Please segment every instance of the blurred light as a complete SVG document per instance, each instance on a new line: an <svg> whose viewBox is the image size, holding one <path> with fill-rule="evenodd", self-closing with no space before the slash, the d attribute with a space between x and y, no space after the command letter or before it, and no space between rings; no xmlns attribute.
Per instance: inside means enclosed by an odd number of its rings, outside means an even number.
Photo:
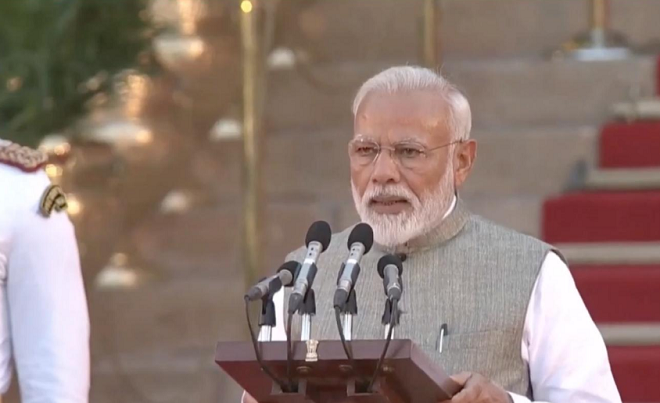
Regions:
<svg viewBox="0 0 660 403"><path fill-rule="evenodd" d="M242 134L242 126L240 122L234 119L227 118L223 118L218 120L210 131L209 138L212 141L221 141L232 140L241 138Z"/></svg>
<svg viewBox="0 0 660 403"><path fill-rule="evenodd" d="M60 157L67 155L71 151L71 146L68 140L68 138L60 134L51 134L44 137L40 143L38 147L39 150L49 155L54 155Z"/></svg>
<svg viewBox="0 0 660 403"><path fill-rule="evenodd" d="M244 13L248 13L252 12L253 8L253 5L251 1L249 0L243 0L241 3L241 9Z"/></svg>
<svg viewBox="0 0 660 403"><path fill-rule="evenodd" d="M190 34L196 32L197 26L197 21L207 13L206 4L201 0L178 0L178 7L180 22L180 28L183 33Z"/></svg>
<svg viewBox="0 0 660 403"><path fill-rule="evenodd" d="M120 102L124 108L126 114L131 117L136 117L141 113L146 99L149 92L151 82L147 76L138 73L134 70L125 70L116 77L114 86Z"/></svg>
<svg viewBox="0 0 660 403"><path fill-rule="evenodd" d="M63 169L59 166L54 164L47 164L44 169L47 175L52 181L57 182L61 177L63 173Z"/></svg>
<svg viewBox="0 0 660 403"><path fill-rule="evenodd" d="M153 21L157 24L164 24L177 27L182 32L186 34L191 34L197 31L197 22L208 13L207 3L203 0L152 0L149 9Z"/></svg>
<svg viewBox="0 0 660 403"><path fill-rule="evenodd" d="M98 142L109 144L120 147L141 146L149 144L153 141L153 134L151 130L136 121L130 120L122 120L120 119L106 122L98 126L91 128L92 132L85 136L91 139Z"/></svg>
<svg viewBox="0 0 660 403"><path fill-rule="evenodd" d="M154 46L158 60L168 68L175 70L181 67L185 63L189 63L196 60L204 53L206 46L203 40L197 36L182 36L170 34L162 34L154 39Z"/></svg>
<svg viewBox="0 0 660 403"><path fill-rule="evenodd" d="M72 194L68 194L67 197L67 211L69 215L73 217L77 216L82 213L84 207L82 203L80 202L76 196Z"/></svg>
<svg viewBox="0 0 660 403"><path fill-rule="evenodd" d="M104 93L98 93L93 96L87 102L87 104L90 108L95 109L99 108L107 104L109 99L108 95Z"/></svg>
<svg viewBox="0 0 660 403"><path fill-rule="evenodd" d="M139 283L139 277L137 272L132 268L128 267L128 256L123 253L114 253L110 259L109 263L101 271L97 276L95 280L95 284L98 288L105 289L128 289L136 287Z"/></svg>
<svg viewBox="0 0 660 403"><path fill-rule="evenodd" d="M13 77L9 79L8 79L6 83L6 87L8 91L13 92L17 91L18 90L22 87L23 81L21 77Z"/></svg>
<svg viewBox="0 0 660 403"><path fill-rule="evenodd" d="M190 209L192 202L192 198L189 193L181 190L171 190L165 197L161 203L160 207L160 211L164 213L182 213Z"/></svg>
<svg viewBox="0 0 660 403"><path fill-rule="evenodd" d="M287 70L291 69L295 66L296 60L296 56L293 50L289 48L280 47L273 50L269 55L267 60L267 64L270 70Z"/></svg>
<svg viewBox="0 0 660 403"><path fill-rule="evenodd" d="M149 12L150 16L156 24L160 24L175 23L178 18L178 14L176 8L176 4L171 0L151 0L149 7Z"/></svg>

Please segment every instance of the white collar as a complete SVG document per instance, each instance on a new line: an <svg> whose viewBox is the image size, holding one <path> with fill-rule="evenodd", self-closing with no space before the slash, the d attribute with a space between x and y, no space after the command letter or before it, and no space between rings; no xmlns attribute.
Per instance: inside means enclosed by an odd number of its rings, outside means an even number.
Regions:
<svg viewBox="0 0 660 403"><path fill-rule="evenodd" d="M443 221L445 219L452 213L455 208L457 201L457 199L456 194L454 194L451 205L450 206L446 212L443 217Z"/></svg>

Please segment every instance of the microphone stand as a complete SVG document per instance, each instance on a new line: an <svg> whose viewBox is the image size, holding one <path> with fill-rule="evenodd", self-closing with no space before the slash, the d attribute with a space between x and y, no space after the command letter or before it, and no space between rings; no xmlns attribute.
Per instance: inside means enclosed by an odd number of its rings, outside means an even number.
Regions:
<svg viewBox="0 0 660 403"><path fill-rule="evenodd" d="M372 391L375 382L379 375L392 338L394 328L398 325L400 316L398 308L398 300L391 300L388 298L385 303L385 310L382 318L382 322L385 326L386 333L385 334L386 342L382 353L376 365L376 368L367 388L368 393Z"/></svg>
<svg viewBox="0 0 660 403"><path fill-rule="evenodd" d="M399 325L400 313L397 308L397 312L393 312L393 305L391 300L387 299L385 302L385 306L384 311L381 322L385 326L384 331L384 338L388 338L391 330L391 337L394 338L394 328Z"/></svg>
<svg viewBox="0 0 660 403"><path fill-rule="evenodd" d="M353 287L349 293L347 301L344 304L335 306L335 314L341 342L355 377L357 377L356 381L356 385L366 385L366 381L362 379L361 375L357 373L357 368L348 342L352 340L352 328L354 316L357 316L357 299L355 290Z"/></svg>
<svg viewBox="0 0 660 403"><path fill-rule="evenodd" d="M262 299L262 303L261 316L259 322L260 330L258 338L258 342L267 342L272 341L272 331L276 324L276 314L275 305L273 301L274 293L270 292Z"/></svg>
<svg viewBox="0 0 660 403"><path fill-rule="evenodd" d="M302 315L301 322L301 341L307 341L311 339L312 327L312 319L316 313L316 309L315 294L314 289L310 288L307 292L303 301L299 309L299 313Z"/></svg>
<svg viewBox="0 0 660 403"><path fill-rule="evenodd" d="M355 290L351 289L347 302L340 309L342 326L344 338L347 342L352 340L352 328L354 316L356 316L358 311L357 304L357 299Z"/></svg>

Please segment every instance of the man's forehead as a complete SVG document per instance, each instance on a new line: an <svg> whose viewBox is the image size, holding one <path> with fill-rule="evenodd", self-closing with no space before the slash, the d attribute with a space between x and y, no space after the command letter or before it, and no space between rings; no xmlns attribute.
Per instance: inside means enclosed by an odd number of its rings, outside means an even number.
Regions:
<svg viewBox="0 0 660 403"><path fill-rule="evenodd" d="M440 94L429 91L411 91L395 93L374 92L367 95L358 109L355 119L355 128L379 127L402 126L416 127L423 130L435 130L445 128L449 111L447 103Z"/></svg>

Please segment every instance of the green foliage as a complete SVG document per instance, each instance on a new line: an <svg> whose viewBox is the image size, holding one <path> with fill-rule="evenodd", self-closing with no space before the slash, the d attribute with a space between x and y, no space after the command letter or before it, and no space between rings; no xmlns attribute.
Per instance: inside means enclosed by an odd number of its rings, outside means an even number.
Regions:
<svg viewBox="0 0 660 403"><path fill-rule="evenodd" d="M0 137L13 139L25 144L36 144L43 136L66 128L83 114L85 102L97 92L107 90L109 83L104 77L110 77L119 70L137 65L139 56L150 47L149 24L146 16L147 0L0 0Z"/></svg>

